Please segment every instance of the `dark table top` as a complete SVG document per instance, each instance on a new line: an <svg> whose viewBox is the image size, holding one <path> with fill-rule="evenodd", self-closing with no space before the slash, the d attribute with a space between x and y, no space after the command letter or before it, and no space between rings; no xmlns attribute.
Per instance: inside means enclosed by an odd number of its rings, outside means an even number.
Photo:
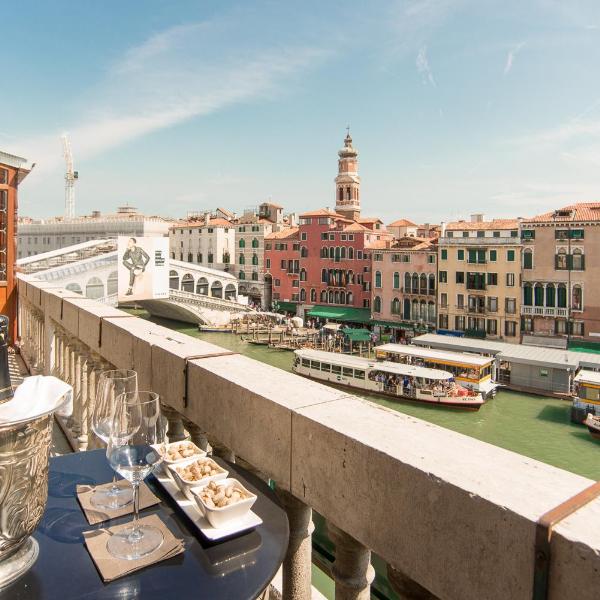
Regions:
<svg viewBox="0 0 600 600"><path fill-rule="evenodd" d="M109 583L103 583L83 542L82 532L108 524L89 525L75 496L75 485L80 484L100 484L112 480L113 474L103 450L70 454L50 460L48 505L34 536L40 547L39 557L28 573L0 593L0 600L68 600L84 598L97 600L118 599L162 600L195 598L244 600L256 598L272 579L282 562L287 548L289 532L287 517L270 488L263 481L236 465L227 465L231 477L235 477L259 496L252 509L264 522L254 530L222 542L210 543L200 534L152 476L145 481L162 501L160 505L141 511L141 517L156 512L175 536L184 539L185 553ZM130 521L133 515L111 520L110 524ZM226 461L216 458L223 466Z"/></svg>

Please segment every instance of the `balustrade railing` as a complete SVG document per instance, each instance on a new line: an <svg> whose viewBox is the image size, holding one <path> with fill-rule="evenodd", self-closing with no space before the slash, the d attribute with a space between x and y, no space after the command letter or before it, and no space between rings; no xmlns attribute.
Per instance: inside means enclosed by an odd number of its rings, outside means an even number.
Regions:
<svg viewBox="0 0 600 600"><path fill-rule="evenodd" d="M273 481L290 522L290 544L282 567L284 600L310 600L312 510L324 516L336 556L331 570L337 600L368 600L372 580L371 551L388 563L389 583L401 598L515 600L532 598L536 522L541 515L592 484L590 480L368 402L348 394L154 324L39 281L19 279L20 349L32 373L54 374L74 386L74 416L61 424L75 450L94 448L90 425L97 374L107 368L134 368L138 373L141 388L159 392L167 416L171 440L189 435L199 446L241 463ZM554 527L551 544L552 558L549 582L551 598L593 600L600 586L600 499L594 501Z"/></svg>

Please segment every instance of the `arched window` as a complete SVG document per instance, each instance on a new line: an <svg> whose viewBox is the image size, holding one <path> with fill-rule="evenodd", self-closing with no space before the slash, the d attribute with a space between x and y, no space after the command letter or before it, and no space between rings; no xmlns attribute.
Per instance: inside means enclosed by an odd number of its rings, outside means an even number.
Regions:
<svg viewBox="0 0 600 600"><path fill-rule="evenodd" d="M352 188L348 187L346 189L346 199L349 200L351 199L351 189Z"/></svg>
<svg viewBox="0 0 600 600"><path fill-rule="evenodd" d="M313 287L310 292L310 299L311 303L315 303L317 299L317 296L316 291Z"/></svg>
<svg viewBox="0 0 600 600"><path fill-rule="evenodd" d="M556 293L555 286L552 284L547 284L546 289L546 306L549 307L555 307L556 303Z"/></svg>
<svg viewBox="0 0 600 600"><path fill-rule="evenodd" d="M584 266L584 257L581 249L577 248L572 251L572 270L583 270Z"/></svg>
<svg viewBox="0 0 600 600"><path fill-rule="evenodd" d="M353 304L353 294L352 292L348 292L346 298L347 304L349 305Z"/></svg>
<svg viewBox="0 0 600 600"><path fill-rule="evenodd" d="M240 265L244 265L245 263L245 258L243 254L240 254L239 257L239 263Z"/></svg>
<svg viewBox="0 0 600 600"><path fill-rule="evenodd" d="M346 296L344 291L341 291L340 294L340 304L345 304L346 302Z"/></svg>
<svg viewBox="0 0 600 600"><path fill-rule="evenodd" d="M116 294L118 290L118 275L117 271L112 271L109 275L107 279L107 295L110 296ZM81 293L81 290L78 292Z"/></svg>
<svg viewBox="0 0 600 600"><path fill-rule="evenodd" d="M327 303L327 292L326 290L322 290L320 293L320 302L323 303Z"/></svg>
<svg viewBox="0 0 600 600"><path fill-rule="evenodd" d="M186 273L185 275L184 273L181 283L181 288L183 291L190 292L194 292L194 279L192 275L188 273Z"/></svg>
<svg viewBox="0 0 600 600"><path fill-rule="evenodd" d="M565 248L559 248L558 252L556 256L556 269L563 270L568 269L568 262L567 253Z"/></svg>
<svg viewBox="0 0 600 600"><path fill-rule="evenodd" d="M340 247L335 247L335 253L334 257L336 261L339 261L340 259Z"/></svg>
<svg viewBox="0 0 600 600"><path fill-rule="evenodd" d="M252 248L258 248L259 246L259 240L257 238L253 238L252 243L251 241Z"/></svg>
<svg viewBox="0 0 600 600"><path fill-rule="evenodd" d="M571 305L573 310L582 310L582 289L580 285L574 285L572 289Z"/></svg>
<svg viewBox="0 0 600 600"><path fill-rule="evenodd" d="M212 283L211 288L211 296L214 297L218 298L222 298L223 292L223 286L221 282L217 280Z"/></svg>
<svg viewBox="0 0 600 600"><path fill-rule="evenodd" d="M306 270L301 268L299 276L301 282L302 281L306 281Z"/></svg>
<svg viewBox="0 0 600 600"><path fill-rule="evenodd" d="M409 273L405 273L404 280L404 292L407 293L411 293L411 277ZM404 317L407 318L409 317Z"/></svg>
<svg viewBox="0 0 600 600"><path fill-rule="evenodd" d="M169 285L170 289L180 290L179 289L179 281L180 283L179 276L177 272L178 271L171 270L169 273Z"/></svg>
<svg viewBox="0 0 600 600"><path fill-rule="evenodd" d="M380 271L376 271L375 276L375 287L377 288L381 288L382 286L382 278L381 273Z"/></svg>
<svg viewBox="0 0 600 600"><path fill-rule="evenodd" d="M306 300L306 291L303 287L300 292L300 300L301 302L305 302Z"/></svg>
<svg viewBox="0 0 600 600"><path fill-rule="evenodd" d="M525 284L523 288L523 304L526 306L532 306L533 304L533 289L531 285L532 284Z"/></svg>
<svg viewBox="0 0 600 600"><path fill-rule="evenodd" d="M328 258L328 251L327 247L322 247L320 251L320 257L323 258Z"/></svg>
<svg viewBox="0 0 600 600"><path fill-rule="evenodd" d="M239 243L239 248L245 248L245 240L242 238L240 238Z"/></svg>
<svg viewBox="0 0 600 600"><path fill-rule="evenodd" d="M197 282L196 285L196 293L199 294L204 295L208 295L209 288L208 281L205 277L200 277Z"/></svg>
<svg viewBox="0 0 600 600"><path fill-rule="evenodd" d="M339 304L339 292L337 289L334 293L334 302L335 304Z"/></svg>
<svg viewBox="0 0 600 600"><path fill-rule="evenodd" d="M300 253L302 258L304 258L308 257L308 248L304 246L302 246L301 249L301 253Z"/></svg>
<svg viewBox="0 0 600 600"><path fill-rule="evenodd" d="M334 295L332 290L329 290L328 295L328 301L329 303L333 303L334 301Z"/></svg>
<svg viewBox="0 0 600 600"><path fill-rule="evenodd" d="M435 292L435 276L434 274L430 274L428 278L428 293L432 296Z"/></svg>
<svg viewBox="0 0 600 600"><path fill-rule="evenodd" d="M393 277L393 288L395 289L399 289L400 287L400 275L398 272L394 272Z"/></svg>
<svg viewBox="0 0 600 600"><path fill-rule="evenodd" d="M70 283L66 285L66 289L81 295L82 291L81 286L77 283Z"/></svg>
<svg viewBox="0 0 600 600"><path fill-rule="evenodd" d="M354 259L354 251L353 247L349 247L348 250L348 259Z"/></svg>
<svg viewBox="0 0 600 600"><path fill-rule="evenodd" d="M328 277L328 273L327 269L322 269L321 280L322 283L326 283L327 284L329 279Z"/></svg>
<svg viewBox="0 0 600 600"><path fill-rule="evenodd" d="M523 253L523 268L526 269L532 269L533 267L533 253L531 249L525 249Z"/></svg>
<svg viewBox="0 0 600 600"><path fill-rule="evenodd" d="M419 307L418 302L415 298L412 302L411 311L411 316L412 320L418 320L419 318Z"/></svg>
<svg viewBox="0 0 600 600"><path fill-rule="evenodd" d="M544 305L544 289L541 283L536 283L534 287L534 305L540 307Z"/></svg>
<svg viewBox="0 0 600 600"><path fill-rule="evenodd" d="M258 273L255 271L253 271L251 275L251 279L254 281L258 281Z"/></svg>
<svg viewBox="0 0 600 600"><path fill-rule="evenodd" d="M340 257L341 259L345 259L346 257L346 247L341 247L340 252Z"/></svg>
<svg viewBox="0 0 600 600"><path fill-rule="evenodd" d="M252 255L252 265L258 265L258 256L256 253Z"/></svg>
<svg viewBox="0 0 600 600"><path fill-rule="evenodd" d="M434 302L430 301L428 303L428 321L431 323L435 324L436 322L436 315L435 306Z"/></svg>
<svg viewBox="0 0 600 600"><path fill-rule="evenodd" d="M567 289L565 284L559 284L557 291L557 306L560 308L567 308Z"/></svg>
<svg viewBox="0 0 600 600"><path fill-rule="evenodd" d="M411 303L409 299L408 298L404 298L403 305L403 318L407 320L411 320Z"/></svg>
<svg viewBox="0 0 600 600"><path fill-rule="evenodd" d="M427 294L427 275L423 273L420 276L420 288L419 293L424 295Z"/></svg>
<svg viewBox="0 0 600 600"><path fill-rule="evenodd" d="M243 280L245 280L245 275L244 271L240 271L239 274L238 279Z"/></svg>
<svg viewBox="0 0 600 600"><path fill-rule="evenodd" d="M379 296L375 296L373 304L373 310L374 312L379 313L381 312L381 299Z"/></svg>
<svg viewBox="0 0 600 600"><path fill-rule="evenodd" d="M343 189L341 186L338 191L338 197L340 201L343 201Z"/></svg>
<svg viewBox="0 0 600 600"><path fill-rule="evenodd" d="M354 274L352 270L349 270L347 273L347 283L350 284L354 284L355 282Z"/></svg>
<svg viewBox="0 0 600 600"><path fill-rule="evenodd" d="M391 313L397 315L401 314L400 313L400 300L396 297L392 300L391 305Z"/></svg>
<svg viewBox="0 0 600 600"><path fill-rule="evenodd" d="M417 274L416 273L412 275L412 293L419 293L419 278Z"/></svg>
<svg viewBox="0 0 600 600"><path fill-rule="evenodd" d="M98 299L104 297L104 285L101 279L97 277L93 277L89 279L86 285L86 297L92 299Z"/></svg>
<svg viewBox="0 0 600 600"><path fill-rule="evenodd" d="M423 300L420 301L419 310L419 319L425 321L427 318L427 309L426 302Z"/></svg>

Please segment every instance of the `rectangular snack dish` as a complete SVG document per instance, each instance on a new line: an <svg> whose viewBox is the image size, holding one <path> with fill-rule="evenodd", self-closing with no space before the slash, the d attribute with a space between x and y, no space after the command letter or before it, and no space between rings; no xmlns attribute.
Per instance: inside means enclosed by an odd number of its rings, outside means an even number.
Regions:
<svg viewBox="0 0 600 600"><path fill-rule="evenodd" d="M256 495L249 491L237 480L233 478L225 478L217 481L213 481L202 487L191 488L191 492L200 510L212 525L217 528L229 526L233 522L242 519L250 510L256 500ZM224 505L216 503L219 499Z"/></svg>
<svg viewBox="0 0 600 600"><path fill-rule="evenodd" d="M201 512L197 504L194 500L189 500L181 491L175 482L170 478L161 473L156 473L156 479L167 493L171 496L181 510L190 520L199 532L208 540L214 542L227 539L253 529L262 524L263 520L250 509L242 518L232 521L226 526L217 528L213 526Z"/></svg>
<svg viewBox="0 0 600 600"><path fill-rule="evenodd" d="M191 489L195 487L202 487L207 484L212 480L225 479L229 473L209 457L204 457L196 457L167 466L168 470L179 488L190 501L194 499L191 493ZM193 468L197 462L199 469L211 467L211 473L204 476L193 479L185 478L180 472L188 468Z"/></svg>
<svg viewBox="0 0 600 600"><path fill-rule="evenodd" d="M166 444L161 448L156 447L161 453L163 457L163 461L161 466L162 470L166 476L173 478L169 469L168 470L168 465L176 464L187 461L193 458L198 458L205 457L207 453L192 442L185 439L184 441L174 442ZM179 458L170 457L169 454L173 454L177 451L181 451L181 457Z"/></svg>

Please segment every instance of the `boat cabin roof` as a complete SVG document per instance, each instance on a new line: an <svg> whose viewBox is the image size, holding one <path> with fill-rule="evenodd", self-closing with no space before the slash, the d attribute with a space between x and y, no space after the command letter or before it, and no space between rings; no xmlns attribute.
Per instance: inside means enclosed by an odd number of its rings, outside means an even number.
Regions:
<svg viewBox="0 0 600 600"><path fill-rule="evenodd" d="M425 348L411 345L393 344L383 344L385 345L376 346L374 350L396 353L405 355L431 359L456 364L474 366L479 367L486 366L494 362L494 358L471 354Z"/></svg>
<svg viewBox="0 0 600 600"><path fill-rule="evenodd" d="M434 369L385 361L380 362L364 358L342 354L316 350L306 349L295 350L295 354L301 358L344 367L363 370L378 371L398 375L423 378L435 380L449 380L454 376L449 372L438 369Z"/></svg>
<svg viewBox="0 0 600 600"><path fill-rule="evenodd" d="M593 371L581 369L577 375L575 376L574 381L578 383L589 383L597 385L600 385L600 372Z"/></svg>

